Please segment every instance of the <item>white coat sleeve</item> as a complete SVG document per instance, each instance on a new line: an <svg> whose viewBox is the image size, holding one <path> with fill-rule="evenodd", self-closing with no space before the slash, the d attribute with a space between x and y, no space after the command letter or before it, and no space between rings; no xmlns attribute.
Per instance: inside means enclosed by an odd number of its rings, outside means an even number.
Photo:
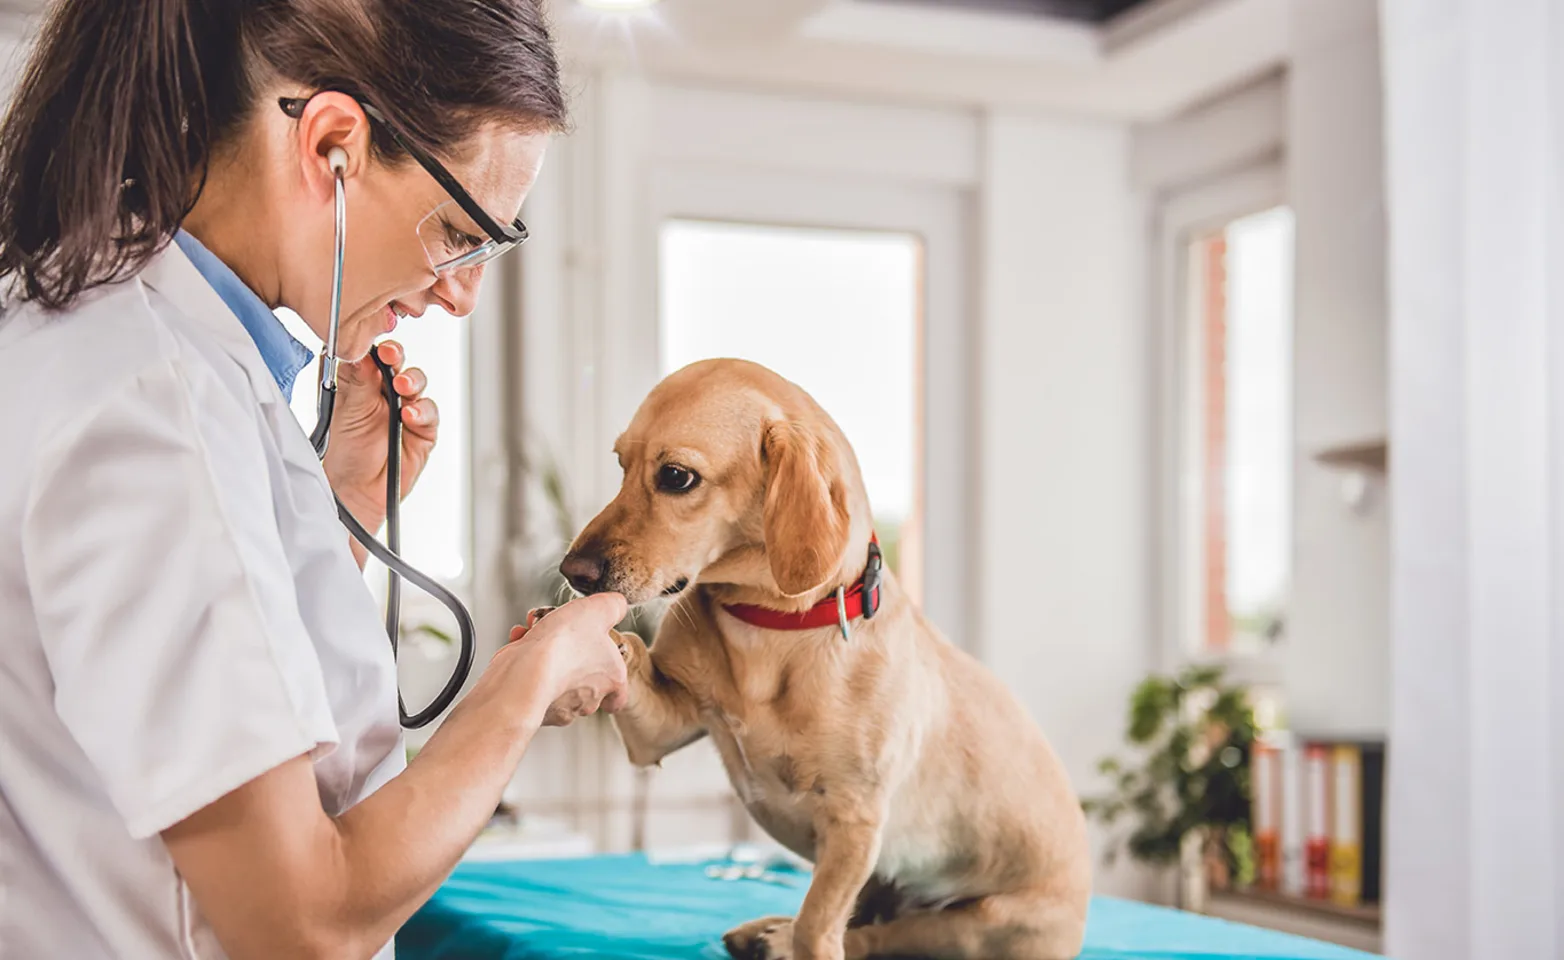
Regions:
<svg viewBox="0 0 1564 960"><path fill-rule="evenodd" d="M225 391L210 370L189 369L173 358L145 368L50 441L41 458L23 520L24 560L45 654L54 680L57 715L98 773L133 838L153 836L286 760L327 750L338 740L319 661L299 612L296 590L275 520L268 463L254 413Z"/></svg>

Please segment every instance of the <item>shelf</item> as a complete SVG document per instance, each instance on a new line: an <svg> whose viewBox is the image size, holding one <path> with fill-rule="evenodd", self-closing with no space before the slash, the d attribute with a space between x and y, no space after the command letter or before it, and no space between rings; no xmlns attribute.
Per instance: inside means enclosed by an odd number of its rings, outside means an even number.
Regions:
<svg viewBox="0 0 1564 960"><path fill-rule="evenodd" d="M1379 905L1371 904L1352 907L1341 905L1328 900L1300 897L1292 895L1252 888L1244 890L1212 891L1210 895L1214 900L1228 900L1266 906L1319 917L1350 922L1377 929L1381 924L1382 912Z"/></svg>
<svg viewBox="0 0 1564 960"><path fill-rule="evenodd" d="M1315 940L1332 943L1371 954L1383 953L1383 937L1378 906L1347 908L1324 901L1252 890L1212 892L1207 897L1203 912L1208 915L1231 922L1266 928Z"/></svg>
<svg viewBox="0 0 1564 960"><path fill-rule="evenodd" d="M1314 454L1314 460L1325 465L1342 468L1366 470L1382 474L1386 473L1388 465L1388 441L1382 438L1356 443L1338 445L1320 450Z"/></svg>

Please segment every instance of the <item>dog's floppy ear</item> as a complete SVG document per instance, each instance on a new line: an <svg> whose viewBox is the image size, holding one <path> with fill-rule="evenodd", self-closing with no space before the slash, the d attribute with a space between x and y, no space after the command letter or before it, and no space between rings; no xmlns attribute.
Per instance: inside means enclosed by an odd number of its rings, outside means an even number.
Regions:
<svg viewBox="0 0 1564 960"><path fill-rule="evenodd" d="M772 576L784 595L797 596L822 586L838 567L848 539L850 523L846 489L835 456L825 442L802 424L780 420L766 426L762 445L768 469L763 518L765 548Z"/></svg>

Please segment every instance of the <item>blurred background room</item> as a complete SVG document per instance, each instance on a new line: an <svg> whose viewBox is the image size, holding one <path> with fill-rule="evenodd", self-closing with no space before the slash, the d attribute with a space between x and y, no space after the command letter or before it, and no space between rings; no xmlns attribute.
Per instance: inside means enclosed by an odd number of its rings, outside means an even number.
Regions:
<svg viewBox="0 0 1564 960"><path fill-rule="evenodd" d="M1564 583L1564 263L1564 11L1547 0L549 0L568 69L574 128L554 146L523 214L534 236L517 258L497 261L470 321L432 314L397 331L444 413L440 449L405 510L404 552L473 604L487 658L529 608L562 596L555 568L570 537L618 488L612 441L658 378L702 356L740 356L769 365L815 394L856 445L893 567L942 632L1005 679L1055 745L1092 814L1099 892L1181 906L1409 958L1564 956L1564 661L1558 587ZM696 743L645 775L632 771L606 718L539 737L476 856L560 855L759 840L707 743ZM453 656L442 611L410 590L401 671L410 700L440 683ZM21 50L41 3L0 0L0 39ZM301 420L312 423L314 388L295 391Z"/></svg>

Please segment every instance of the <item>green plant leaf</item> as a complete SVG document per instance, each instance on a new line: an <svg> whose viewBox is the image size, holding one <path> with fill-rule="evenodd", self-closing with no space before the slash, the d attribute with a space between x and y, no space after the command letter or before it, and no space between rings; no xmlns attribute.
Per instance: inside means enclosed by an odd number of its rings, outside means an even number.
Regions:
<svg viewBox="0 0 1564 960"><path fill-rule="evenodd" d="M1145 745L1155 738L1168 718L1176 700L1172 687L1164 678L1153 676L1143 681L1132 694L1127 738L1132 744Z"/></svg>
<svg viewBox="0 0 1564 960"><path fill-rule="evenodd" d="M1214 687L1221 682L1224 672L1223 667L1211 665L1192 665L1184 669L1179 676L1178 685L1187 691Z"/></svg>
<svg viewBox="0 0 1564 960"><path fill-rule="evenodd" d="M1221 667L1195 665L1180 671L1175 677L1149 676L1136 686L1130 698L1126 740L1137 753L1130 761L1110 756L1099 762L1098 771L1112 784L1108 793L1092 798L1088 810L1093 819L1107 825L1122 817L1132 822L1120 849L1139 861L1162 864L1176 861L1184 837L1193 829L1208 828L1220 838L1230 826L1247 823L1251 795L1248 761L1256 730L1247 690L1240 685L1223 685ZM1242 871L1244 834L1235 834L1241 851L1230 855L1235 874Z"/></svg>
<svg viewBox="0 0 1564 960"><path fill-rule="evenodd" d="M448 632L431 624L421 623L403 630L404 635L411 636L426 635L448 646L456 644L456 639Z"/></svg>

